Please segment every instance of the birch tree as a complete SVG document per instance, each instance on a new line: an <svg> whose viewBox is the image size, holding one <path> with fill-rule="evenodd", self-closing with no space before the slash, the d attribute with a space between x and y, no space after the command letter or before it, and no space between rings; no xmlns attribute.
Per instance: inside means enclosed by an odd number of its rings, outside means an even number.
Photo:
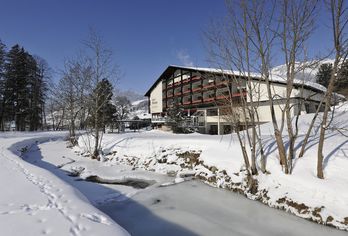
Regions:
<svg viewBox="0 0 348 236"><path fill-rule="evenodd" d="M293 126L292 121L294 106L300 105L292 102L292 95L295 78L299 71L304 70L303 66L297 68L297 61L304 58L305 45L312 33L313 29L317 1L312 0L302 1L267 1L263 0L259 1L254 0L250 1L240 0L242 1L227 1L228 16L226 22L215 25L213 34L210 34L209 41L213 42L213 61L222 67L229 68L236 70L246 79L247 99L242 98L243 116L248 117L251 131L246 131L246 136L250 143L252 173L255 173L255 144L259 144L262 154L262 146L260 129L257 125L260 117L258 113L259 99L256 95L261 93L256 85L265 84L266 89L276 145L281 166L286 174L291 173L294 154L294 146L297 136L297 125ZM282 78L286 84L286 95L276 93L273 87L272 58L276 56L285 59L286 75ZM286 141L283 137L283 130L287 124L287 132L289 139L289 149L286 148ZM265 171L265 157L261 157L262 171ZM276 107L282 110L280 118L276 116ZM256 80L253 72L257 72L260 81ZM284 100L283 107L279 104Z"/></svg>
<svg viewBox="0 0 348 236"><path fill-rule="evenodd" d="M330 11L332 27L333 39L333 49L335 57L334 60L330 80L328 86L327 91L324 98L324 108L323 117L320 126L320 130L318 147L317 158L317 178L324 179L323 164L323 151L325 139L325 135L326 131L329 127L330 123L330 119L329 115L330 107L333 97L333 93L337 79L340 64L342 64L346 61L347 55L348 38L345 32L348 21L347 8L346 2L343 0L330 0L326 2Z"/></svg>

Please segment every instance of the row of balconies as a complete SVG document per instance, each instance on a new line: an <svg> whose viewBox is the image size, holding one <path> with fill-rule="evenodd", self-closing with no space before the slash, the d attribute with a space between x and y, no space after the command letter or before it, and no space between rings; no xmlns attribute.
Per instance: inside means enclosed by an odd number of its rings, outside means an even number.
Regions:
<svg viewBox="0 0 348 236"><path fill-rule="evenodd" d="M172 89L173 87L184 86L190 83L192 83L192 85L199 86L206 88L217 86L226 86L227 84L227 79L222 77L210 78L203 78L199 76L194 76L190 78L191 77L187 76L181 81L181 79L177 81L169 81L166 87L166 83L164 83L164 89Z"/></svg>
<svg viewBox="0 0 348 236"><path fill-rule="evenodd" d="M188 75L187 77L183 78L182 82L181 79L178 81L169 81L166 87L168 89L184 84L187 84L194 81L198 81L202 79L201 78L200 76L194 76L190 78ZM165 83L164 84L165 86Z"/></svg>
<svg viewBox="0 0 348 236"><path fill-rule="evenodd" d="M192 88L191 90L191 86L187 86L176 88L173 90L164 91L163 94L163 98L167 97L168 98L176 97L178 96L190 94L192 92L194 95L196 91L197 92L201 91L204 93L214 93L215 90L209 88L213 88L211 87L207 87L210 85L208 84L202 89L201 85L197 85L192 84ZM216 89L217 98L218 97L225 96L230 96L229 90L230 88L226 86L227 87L220 87ZM238 91L237 87L233 87L232 89L232 93L237 93Z"/></svg>
<svg viewBox="0 0 348 236"><path fill-rule="evenodd" d="M221 100L228 99L237 99L241 97L242 96L246 96L247 94L245 90L241 91L238 91L231 94L230 93L227 89L220 89L222 90L217 90L216 93L213 91L208 91L202 94L203 93L198 93L182 97L181 101L177 102L177 105L186 105L195 104L206 103L210 103ZM167 101L168 107L172 107L175 103L175 99L170 97ZM163 105L166 106L165 99L164 100Z"/></svg>

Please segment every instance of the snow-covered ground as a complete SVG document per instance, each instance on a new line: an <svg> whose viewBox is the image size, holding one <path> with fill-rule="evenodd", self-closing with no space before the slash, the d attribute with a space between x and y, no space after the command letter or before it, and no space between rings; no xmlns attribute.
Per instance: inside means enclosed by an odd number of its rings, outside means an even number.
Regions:
<svg viewBox="0 0 348 236"><path fill-rule="evenodd" d="M256 201L251 201L239 194L209 186L201 181L216 187L231 189L271 206L284 209L302 217L347 230L348 203L348 141L340 132L346 132L348 114L345 113L346 105L337 108L332 130L328 131L325 146L325 180L316 179L316 152L318 127L314 129L306 154L302 159L296 159L292 176L286 175L281 171L274 141L269 123L262 127L267 157L267 168L270 173L257 175L258 189L253 194L244 192L245 187L243 165L239 145L234 135L216 136L197 134L173 134L156 130L118 134L105 134L103 140L104 162L97 161L85 156L87 139L83 135L79 140L79 146L72 149L66 148L65 133L9 133L1 134L0 151L0 187L4 189L0 201L0 235L39 235L43 234L56 235L127 235L125 229L133 235L327 235L346 235L346 232L315 224L278 210L272 209ZM311 119L311 115L301 116L299 143L303 137L303 132ZM339 133L335 128L341 128Z"/></svg>
<svg viewBox="0 0 348 236"><path fill-rule="evenodd" d="M252 199L256 199L270 206L287 210L301 217L347 230L348 226L348 142L346 137L340 133L347 133L348 127L347 121L348 117L343 108L338 108L331 130L327 131L324 152L324 167L325 179L321 180L316 177L318 130L318 124L314 129L308 145L308 149L304 157L295 159L293 173L289 175L285 175L280 167L271 125L267 124L262 127L263 133L262 139L265 143L265 150L267 157L267 169L271 174L260 174L256 177L258 181L258 188L256 192L251 194L245 191L245 186L242 155L237 138L233 135L215 136L196 134L173 134L156 130L148 132L122 134L118 135L105 135L103 143L104 153L111 153L106 156L107 163L131 165L135 168L149 170L159 173L177 176L177 181L186 176L194 176L214 186L235 190L243 193ZM303 115L299 123L300 132L296 148L298 152L306 129L313 115ZM80 142L80 149L82 153L86 152L85 143L81 137Z"/></svg>
<svg viewBox="0 0 348 236"><path fill-rule="evenodd" d="M41 168L31 164L19 157L23 147L29 146L28 153L33 152L36 154L38 162L42 157L35 141L46 141L50 139L62 138L66 133L6 133L1 135L0 150L0 188L2 188L0 200L0 234L3 235L71 235L75 236L82 235L129 235L126 231L107 216L90 204L86 197L70 185L50 171L57 168L57 167L47 163L46 168ZM53 153L49 152L48 156Z"/></svg>
<svg viewBox="0 0 348 236"><path fill-rule="evenodd" d="M43 134L35 134L7 137L2 147L16 143L11 149L17 154L21 153L14 151L28 146L26 153L20 159L9 152L2 151L8 163L3 161L2 169L18 167L12 163L19 163L28 170L27 176L20 169L17 183L16 196L6 197L5 201L12 204L0 204L1 212L13 212L13 215L3 214L0 223L1 232L5 235L34 235L124 235L123 231L113 222L115 221L133 235L190 235L310 235L345 235L345 232L322 226L300 219L284 212L269 208L255 201L251 201L239 194L211 187L196 180L180 182L178 178L143 170L135 170L130 166L116 164L111 162L101 162L77 155L70 149L66 149L66 143L60 138L65 134L59 133ZM138 188L122 185L100 184L82 180L96 175L109 180L122 180L129 179L146 181L151 184L145 188ZM47 202L52 201L55 205L49 205L44 208L37 208ZM80 176L69 176L74 170L79 171ZM7 178L2 178L2 188L5 188ZM11 172L1 171L8 176L17 176ZM149 132L135 135L150 135L157 132ZM38 186L27 179L28 175L32 181L38 181ZM114 133L114 137L123 136ZM91 205L100 208L100 212ZM34 189L26 189L27 185ZM106 213L110 217L105 216L102 212ZM27 141L20 141L27 137ZM13 161L8 160L9 156Z"/></svg>

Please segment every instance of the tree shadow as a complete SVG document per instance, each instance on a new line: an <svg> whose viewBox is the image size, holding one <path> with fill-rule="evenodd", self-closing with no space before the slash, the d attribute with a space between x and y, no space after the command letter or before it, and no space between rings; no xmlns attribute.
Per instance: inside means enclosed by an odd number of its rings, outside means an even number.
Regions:
<svg viewBox="0 0 348 236"><path fill-rule="evenodd" d="M38 144L61 139L61 135L56 137L28 139L14 144L8 149L17 156L22 156L23 160L33 165L46 170L50 172L66 183L72 186L80 192L97 208L103 212L125 229L132 235L149 235L153 236L160 235L182 235L193 236L198 235L183 227L168 221L154 214L145 206L124 195L116 190L97 183L82 181L77 181L76 177L69 176L67 173L56 166L44 160ZM117 196L118 199L122 198L122 202L109 201L107 204L98 204L91 195L97 193L107 193L111 195ZM30 152L25 155L21 155L20 149L26 146L30 146ZM142 222L134 221L134 213L141 215L137 220L141 219ZM122 210L120 211L112 211L115 209Z"/></svg>
<svg viewBox="0 0 348 236"><path fill-rule="evenodd" d="M328 163L330 158L341 149L341 147L348 143L348 140L347 140L343 142L337 146L328 154L326 156L323 161L323 168L325 168L326 167ZM344 152L344 156L347 157L345 153Z"/></svg>

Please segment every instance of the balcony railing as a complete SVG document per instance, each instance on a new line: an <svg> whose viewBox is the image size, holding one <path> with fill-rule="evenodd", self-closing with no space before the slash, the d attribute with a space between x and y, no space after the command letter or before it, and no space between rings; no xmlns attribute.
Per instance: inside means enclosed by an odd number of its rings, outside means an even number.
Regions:
<svg viewBox="0 0 348 236"><path fill-rule="evenodd" d="M193 76L191 79L191 81L196 81L201 79L201 77L197 76Z"/></svg>
<svg viewBox="0 0 348 236"><path fill-rule="evenodd" d="M203 88L200 86L196 86L198 87L192 88L193 93L194 92L201 90Z"/></svg>
<svg viewBox="0 0 348 236"><path fill-rule="evenodd" d="M152 123L165 123L167 119L165 118L167 117L152 117L151 120Z"/></svg>
<svg viewBox="0 0 348 236"><path fill-rule="evenodd" d="M214 83L209 83L207 84L203 84L203 89L208 89L216 86L215 85Z"/></svg>
<svg viewBox="0 0 348 236"><path fill-rule="evenodd" d="M196 99L198 100L194 100L193 99L192 104L201 103L202 101L202 99Z"/></svg>
<svg viewBox="0 0 348 236"><path fill-rule="evenodd" d="M186 94L191 92L191 89L184 89L183 92L183 94Z"/></svg>
<svg viewBox="0 0 348 236"><path fill-rule="evenodd" d="M208 97L210 98L205 98L204 97L203 102L211 102L215 100L215 98L214 97Z"/></svg>
<svg viewBox="0 0 348 236"><path fill-rule="evenodd" d="M226 81L220 81L222 82L217 82L216 85L216 87L227 87L229 83Z"/></svg>

